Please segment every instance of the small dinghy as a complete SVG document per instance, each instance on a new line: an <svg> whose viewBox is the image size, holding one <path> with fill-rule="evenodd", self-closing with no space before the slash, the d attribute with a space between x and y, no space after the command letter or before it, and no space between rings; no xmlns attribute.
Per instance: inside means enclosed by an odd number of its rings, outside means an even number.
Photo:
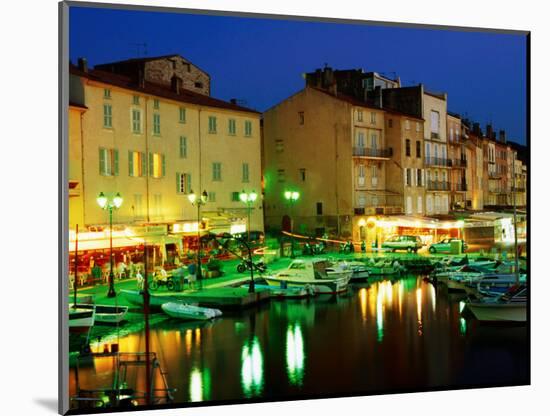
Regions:
<svg viewBox="0 0 550 416"><path fill-rule="evenodd" d="M70 305L69 310L69 328L70 332L87 332L94 325L95 317L95 310L92 304L92 309L86 309L79 307L82 305L77 305L77 308Z"/></svg>
<svg viewBox="0 0 550 416"><path fill-rule="evenodd" d="M169 302L167 303L163 303L161 307L164 312L171 317L180 319L189 320L207 320L212 319L218 317L222 315L221 311L217 309L201 307L187 304L183 303L173 302Z"/></svg>

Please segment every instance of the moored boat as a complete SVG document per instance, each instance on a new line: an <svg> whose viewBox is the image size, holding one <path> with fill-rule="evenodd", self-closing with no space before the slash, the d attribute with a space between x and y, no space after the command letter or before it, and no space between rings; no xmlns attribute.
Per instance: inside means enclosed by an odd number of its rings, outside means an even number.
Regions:
<svg viewBox="0 0 550 416"><path fill-rule="evenodd" d="M352 275L352 270L344 268L336 264L331 264L325 259L313 259L311 260L295 260L290 264L288 268L274 275L266 276L264 278L269 285L282 288L293 287L310 287L314 288L316 293L323 294L329 294L338 293L346 290Z"/></svg>
<svg viewBox="0 0 550 416"><path fill-rule="evenodd" d="M89 330L94 324L95 318L95 308L89 309L80 308L77 304L77 307L69 307L69 332L85 332Z"/></svg>
<svg viewBox="0 0 550 416"><path fill-rule="evenodd" d="M100 323L115 324L119 323L123 321L128 311L128 306L122 306L100 305L78 304L76 308L90 310L95 309L95 323Z"/></svg>
<svg viewBox="0 0 550 416"><path fill-rule="evenodd" d="M155 308L160 308L165 303L178 301L175 297L168 295L155 294L149 293L149 306ZM133 290L121 289L120 292L125 298L129 302L134 305L139 306L143 306L143 292L137 290Z"/></svg>
<svg viewBox="0 0 550 416"><path fill-rule="evenodd" d="M164 312L171 317L180 319L189 320L207 320L215 318L221 316L222 312L218 309L208 308L196 306L178 302L167 302L169 303L164 303L161 307Z"/></svg>
<svg viewBox="0 0 550 416"><path fill-rule="evenodd" d="M526 322L527 296L527 288L524 284L513 287L503 295L496 297L487 297L476 300L470 300L467 304L468 309L472 312L476 319L483 322Z"/></svg>

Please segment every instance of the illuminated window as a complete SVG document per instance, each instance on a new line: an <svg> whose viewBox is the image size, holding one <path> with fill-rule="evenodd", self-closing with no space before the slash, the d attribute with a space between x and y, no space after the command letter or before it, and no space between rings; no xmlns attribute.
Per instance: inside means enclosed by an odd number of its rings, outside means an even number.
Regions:
<svg viewBox="0 0 550 416"><path fill-rule="evenodd" d="M245 136L249 137L250 136L252 135L252 122L250 121L245 121Z"/></svg>
<svg viewBox="0 0 550 416"><path fill-rule="evenodd" d="M132 112L132 132L136 134L140 134L141 132L141 111L139 110L133 109Z"/></svg>
<svg viewBox="0 0 550 416"><path fill-rule="evenodd" d="M178 193L184 194L188 194L192 188L191 183L191 174L189 173L177 173L177 181L178 181L177 185Z"/></svg>
<svg viewBox="0 0 550 416"><path fill-rule="evenodd" d="M153 134L158 136L158 134L159 136L161 131L160 128L160 114L156 113L154 114L153 115Z"/></svg>
<svg viewBox="0 0 550 416"><path fill-rule="evenodd" d="M180 107L179 110L179 122L182 123L186 123L186 109L182 107Z"/></svg>
<svg viewBox="0 0 550 416"><path fill-rule="evenodd" d="M128 156L129 176L136 177L141 177L145 175L146 168L145 161L145 154L141 152L129 151Z"/></svg>
<svg viewBox="0 0 550 416"><path fill-rule="evenodd" d="M217 120L215 116L209 116L208 120L209 132L209 133L213 134L217 133Z"/></svg>
<svg viewBox="0 0 550 416"><path fill-rule="evenodd" d="M214 162L212 165L212 180L215 181L221 181L222 179L221 163L217 162Z"/></svg>
<svg viewBox="0 0 550 416"><path fill-rule="evenodd" d="M111 176L118 175L118 149L113 149L99 148L99 169L100 175L105 176Z"/></svg>
<svg viewBox="0 0 550 416"><path fill-rule="evenodd" d="M149 175L154 178L161 178L165 176L165 155L158 153L149 153Z"/></svg>
<svg viewBox="0 0 550 416"><path fill-rule="evenodd" d="M112 128L112 106L109 104L104 104L103 107L103 126L106 128Z"/></svg>
<svg viewBox="0 0 550 416"><path fill-rule="evenodd" d="M235 135L236 133L236 121L233 119L229 119L228 122L228 134L231 135Z"/></svg>

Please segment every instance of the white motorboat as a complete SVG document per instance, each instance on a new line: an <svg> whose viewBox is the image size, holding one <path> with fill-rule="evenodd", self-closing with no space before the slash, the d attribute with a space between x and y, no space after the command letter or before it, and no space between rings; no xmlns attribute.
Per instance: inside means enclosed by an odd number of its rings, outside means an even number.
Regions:
<svg viewBox="0 0 550 416"><path fill-rule="evenodd" d="M337 263L344 269L350 269L352 272L351 281L358 280L366 280L369 276L369 268L363 262L359 261L342 261Z"/></svg>
<svg viewBox="0 0 550 416"><path fill-rule="evenodd" d="M264 278L270 286L276 286L284 288L289 287L295 287L314 288L316 293L327 294L339 293L346 290L352 275L353 271L338 264L331 264L325 259L314 259L310 260L296 260L292 261L288 268L274 275L266 276Z"/></svg>
<svg viewBox="0 0 550 416"><path fill-rule="evenodd" d="M524 285L519 285L511 288L508 292L498 297L488 297L477 300L472 300L466 303L468 308L479 321L486 322L526 322L527 296L527 287Z"/></svg>
<svg viewBox="0 0 550 416"><path fill-rule="evenodd" d="M370 262L367 266L368 271L370 275L389 275L399 273L406 269L396 260L392 261L391 259L381 259L375 262L372 258Z"/></svg>
<svg viewBox="0 0 550 416"><path fill-rule="evenodd" d="M222 315L221 311L217 309L201 307L178 302L169 302L162 305L161 307L164 312L171 317L180 319L189 320L207 320L212 319L218 317Z"/></svg>
<svg viewBox="0 0 550 416"><path fill-rule="evenodd" d="M94 324L95 318L95 308L88 309L86 308L82 308L78 305L75 307L69 306L69 332L85 332L89 330Z"/></svg>
<svg viewBox="0 0 550 416"><path fill-rule="evenodd" d="M119 322L123 321L128 311L128 306L122 306L100 305L82 304L78 304L76 308L90 310L95 309L95 322L99 323L114 324L121 323Z"/></svg>

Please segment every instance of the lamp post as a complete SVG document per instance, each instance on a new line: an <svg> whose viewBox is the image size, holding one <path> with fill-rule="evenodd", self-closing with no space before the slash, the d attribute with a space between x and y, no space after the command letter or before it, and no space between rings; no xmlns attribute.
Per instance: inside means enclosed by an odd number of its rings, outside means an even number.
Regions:
<svg viewBox="0 0 550 416"><path fill-rule="evenodd" d="M107 295L109 298L116 297L116 294L114 286L113 258L112 239L112 222L113 210L119 209L123 202L122 196L118 193L111 199L106 197L101 191L97 198L97 202L100 207L105 210L108 210L109 214L110 245L110 261L109 284L109 290Z"/></svg>
<svg viewBox="0 0 550 416"><path fill-rule="evenodd" d="M192 205L197 207L197 236L198 240L197 261L197 279L199 283L199 289L202 289L202 279L201 260L200 253L201 249L200 232L201 213L200 213L202 205L206 204L208 197L206 190L203 191L198 199L197 196L192 189L188 195L188 198Z"/></svg>
<svg viewBox="0 0 550 416"><path fill-rule="evenodd" d="M295 258L294 251L294 245L293 224L293 220L291 216L292 212L292 205L298 200L300 196L299 192L295 191L285 191L284 194L285 199L288 201L289 205L289 213L291 224L290 222L291 242L291 258Z"/></svg>
<svg viewBox="0 0 550 416"><path fill-rule="evenodd" d="M257 197L257 195L255 191L253 191L249 193L247 193L243 190L239 195L240 200L247 205L247 215L248 219L247 226L247 235L249 243L250 241L250 229L251 223L250 219L251 213L251 208L252 204L256 201Z"/></svg>

